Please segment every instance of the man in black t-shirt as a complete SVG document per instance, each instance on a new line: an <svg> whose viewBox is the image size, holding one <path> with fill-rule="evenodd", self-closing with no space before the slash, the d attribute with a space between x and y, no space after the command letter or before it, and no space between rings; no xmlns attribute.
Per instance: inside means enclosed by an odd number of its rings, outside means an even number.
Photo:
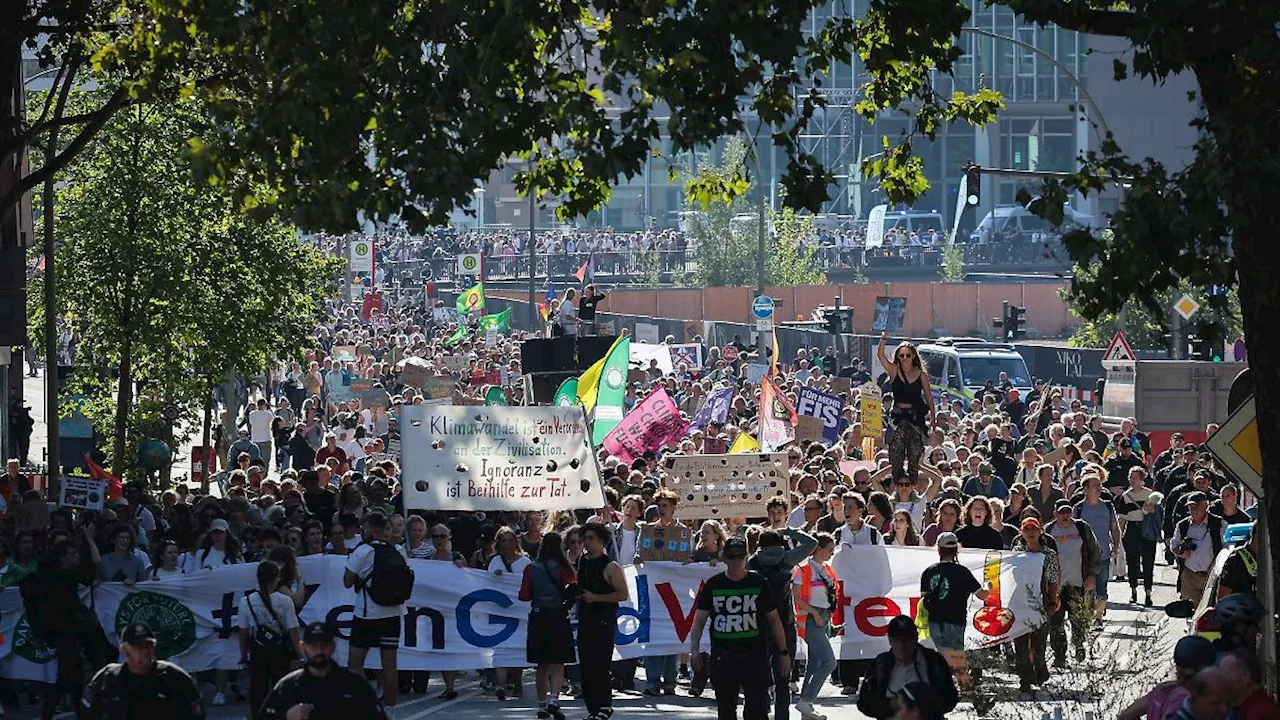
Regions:
<svg viewBox="0 0 1280 720"><path fill-rule="evenodd" d="M926 569L921 576L920 587L923 604L928 613L930 634L936 646L952 668L961 689L966 691L970 687L966 655L964 651L964 637L968 616L968 602L971 594L984 601L988 596L989 590L982 587L969 569L957 561L960 544L956 535L951 532L939 533L936 543L940 561Z"/></svg>
<svg viewBox="0 0 1280 720"><path fill-rule="evenodd" d="M779 673L790 676L790 657L786 647L784 631L772 593L763 576L746 570L747 546L744 540L732 537L724 546L725 571L707 580L698 595L691 639L690 656L697 672L702 673L700 644L704 627L710 622L711 676L720 718L736 717L739 693L744 695L744 720L767 720L769 713L768 689L773 683L766 631L772 633L774 650L779 656Z"/></svg>
<svg viewBox="0 0 1280 720"><path fill-rule="evenodd" d="M581 322L582 334L588 336L593 336L597 334L596 315L597 305L605 298L605 294L598 294L594 284L588 284L584 289L579 302L579 310L578 317Z"/></svg>

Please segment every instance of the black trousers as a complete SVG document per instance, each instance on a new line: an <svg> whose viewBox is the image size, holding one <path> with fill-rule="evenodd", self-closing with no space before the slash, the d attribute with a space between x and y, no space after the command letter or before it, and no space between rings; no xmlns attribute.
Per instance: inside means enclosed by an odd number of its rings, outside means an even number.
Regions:
<svg viewBox="0 0 1280 720"><path fill-rule="evenodd" d="M251 720L257 717L267 696L281 678L289 672L289 665L293 656L287 644L274 647L252 646L248 665L249 685L249 716Z"/></svg>
<svg viewBox="0 0 1280 720"><path fill-rule="evenodd" d="M712 647L711 656L712 667L711 680L716 698L718 720L736 720L739 694L744 696L743 720L769 720L769 697L768 688L772 685L774 672L767 654L763 652L729 652Z"/></svg>
<svg viewBox="0 0 1280 720"><path fill-rule="evenodd" d="M1135 592L1140 582L1149 594L1153 585L1153 574L1157 543L1153 541L1147 540L1142 537L1140 523L1129 523L1123 538L1123 546L1125 550L1127 566L1127 575L1130 586Z"/></svg>
<svg viewBox="0 0 1280 720"><path fill-rule="evenodd" d="M582 613L579 619L577 641L583 698L589 715L594 715L604 708L613 708L611 665L616 629L616 612L603 613Z"/></svg>

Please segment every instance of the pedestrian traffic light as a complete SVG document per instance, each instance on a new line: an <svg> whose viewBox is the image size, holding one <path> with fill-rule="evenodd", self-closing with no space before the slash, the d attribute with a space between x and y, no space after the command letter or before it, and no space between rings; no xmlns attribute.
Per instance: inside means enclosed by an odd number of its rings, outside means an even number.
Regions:
<svg viewBox="0 0 1280 720"><path fill-rule="evenodd" d="M965 203L967 207L975 207L981 204L981 174L982 170L980 166L971 162L964 169L966 182L965 183L966 194Z"/></svg>
<svg viewBox="0 0 1280 720"><path fill-rule="evenodd" d="M1005 337L1004 329L1010 312L1010 303L1006 299L1002 304L1002 312L1000 317L994 318L992 322L993 326L997 330L1000 337Z"/></svg>
<svg viewBox="0 0 1280 720"><path fill-rule="evenodd" d="M1026 309L1025 307L1012 306L1008 308L1009 314L1005 324L1006 339L1012 341L1025 336L1026 332L1023 328L1026 323L1025 317Z"/></svg>

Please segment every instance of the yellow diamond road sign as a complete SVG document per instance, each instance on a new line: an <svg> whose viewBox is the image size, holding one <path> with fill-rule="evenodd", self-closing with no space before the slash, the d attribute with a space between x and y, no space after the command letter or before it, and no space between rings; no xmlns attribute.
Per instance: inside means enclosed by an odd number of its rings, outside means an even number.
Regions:
<svg viewBox="0 0 1280 720"><path fill-rule="evenodd" d="M1205 441L1205 445L1213 455L1258 497L1262 498L1265 494L1262 484L1262 464L1256 414L1255 400L1251 397L1235 411L1213 436Z"/></svg>
<svg viewBox="0 0 1280 720"><path fill-rule="evenodd" d="M1185 320L1190 320L1196 313L1199 309L1199 304L1188 294L1183 294L1174 306L1175 311Z"/></svg>

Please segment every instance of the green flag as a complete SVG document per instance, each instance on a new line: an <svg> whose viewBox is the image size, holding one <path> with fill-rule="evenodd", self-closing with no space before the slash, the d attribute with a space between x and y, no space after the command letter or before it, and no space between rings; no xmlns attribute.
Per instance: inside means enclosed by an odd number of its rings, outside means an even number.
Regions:
<svg viewBox="0 0 1280 720"><path fill-rule="evenodd" d="M458 330L445 340L446 346L453 346L465 339L467 332L466 326L462 325L457 329Z"/></svg>
<svg viewBox="0 0 1280 720"><path fill-rule="evenodd" d="M485 406L504 406L508 405L502 387L493 386L485 393Z"/></svg>
<svg viewBox="0 0 1280 720"><path fill-rule="evenodd" d="M552 404L554 406L568 407L578 404L577 394L578 378L572 377L567 379L561 384L554 397Z"/></svg>
<svg viewBox="0 0 1280 720"><path fill-rule="evenodd" d="M495 327L498 332L503 333L509 332L512 309L509 307L500 313L482 316L479 320L480 329L487 330Z"/></svg>
<svg viewBox="0 0 1280 720"><path fill-rule="evenodd" d="M456 310L464 316L472 312L483 312L485 308L485 297L483 283L477 283L476 285L462 292L456 302Z"/></svg>
<svg viewBox="0 0 1280 720"><path fill-rule="evenodd" d="M607 355L601 372L592 423L592 442L597 446L602 444L604 437L624 418L626 385L630 356L630 336L625 336L617 341Z"/></svg>

